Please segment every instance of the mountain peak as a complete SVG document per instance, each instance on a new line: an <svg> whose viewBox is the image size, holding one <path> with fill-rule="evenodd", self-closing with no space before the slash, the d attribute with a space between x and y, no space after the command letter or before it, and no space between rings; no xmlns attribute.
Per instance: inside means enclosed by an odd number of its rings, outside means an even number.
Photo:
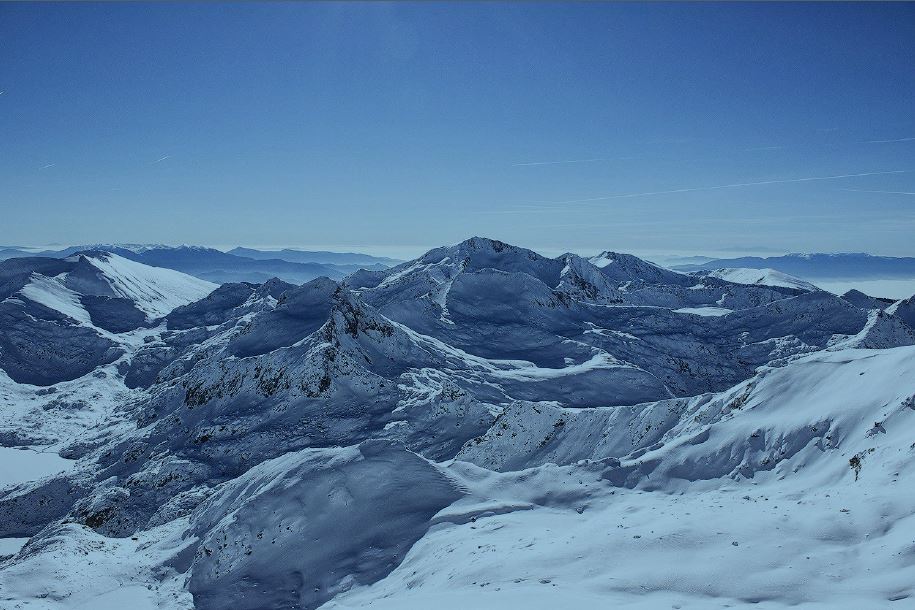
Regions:
<svg viewBox="0 0 915 610"><path fill-rule="evenodd" d="M449 248L461 253L470 253L479 252L506 255L513 253L518 253L530 257L529 255L540 256L532 251L503 241L486 237L474 236L460 242ZM442 248L436 248L432 252L440 250Z"/></svg>
<svg viewBox="0 0 915 610"><path fill-rule="evenodd" d="M592 264L600 269L610 280L621 282L640 280L649 283L662 283L681 284L686 281L686 276L677 272L667 269L633 255L607 250L587 260Z"/></svg>

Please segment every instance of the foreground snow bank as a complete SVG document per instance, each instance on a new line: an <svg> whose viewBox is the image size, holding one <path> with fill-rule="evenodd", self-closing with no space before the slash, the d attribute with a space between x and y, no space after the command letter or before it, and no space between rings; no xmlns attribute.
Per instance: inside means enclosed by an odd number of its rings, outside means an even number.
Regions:
<svg viewBox="0 0 915 610"><path fill-rule="evenodd" d="M197 608L312 608L354 585L375 582L395 568L411 545L425 533L434 514L463 495L456 484L423 458L384 442L372 441L354 448L301 450L261 464L227 485L194 514L192 532L202 540L192 567L189 585Z"/></svg>

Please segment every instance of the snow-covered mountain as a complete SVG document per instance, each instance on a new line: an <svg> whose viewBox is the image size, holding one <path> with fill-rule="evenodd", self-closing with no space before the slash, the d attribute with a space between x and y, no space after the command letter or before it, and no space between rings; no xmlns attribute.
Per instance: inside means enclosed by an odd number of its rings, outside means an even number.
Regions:
<svg viewBox="0 0 915 610"><path fill-rule="evenodd" d="M287 248L272 250L260 250L252 248L238 247L228 251L229 254L260 260L271 259L279 259L293 262L316 263L338 266L350 266L363 267L368 269L385 268L404 262L393 258L376 256L360 253L346 252L312 251Z"/></svg>
<svg viewBox="0 0 915 610"><path fill-rule="evenodd" d="M814 285L799 278L771 269L725 268L705 272L706 277L713 277L731 282L742 284L776 286L795 288L812 291L817 289Z"/></svg>
<svg viewBox="0 0 915 610"><path fill-rule="evenodd" d="M863 278L867 279L884 278L915 278L915 257L898 257L878 256L862 253L796 253L778 256L760 257L753 256L733 258L720 258L698 263L679 265L674 268L683 271L713 270L723 268L737 268L770 269L807 279L814 278Z"/></svg>
<svg viewBox="0 0 915 610"><path fill-rule="evenodd" d="M389 269L356 271L340 282L322 277L298 286L279 281L210 285L104 252L63 259L16 259L0 264L0 445L65 457L41 475L0 484L0 550L7 539L12 556L0 561L0 601L16 607L63 608L139 605L174 608L309 608L702 607L759 603L766 607L876 607L913 598L911 432L915 423L915 339L910 300L890 304L850 293L840 297L779 273L679 273L612 251L588 260L569 253L552 259L493 239L475 237ZM74 369L48 359L59 346L94 354Z"/></svg>
<svg viewBox="0 0 915 610"><path fill-rule="evenodd" d="M327 277L338 280L360 268L385 269L398 262L390 259L352 253L312 252L293 250L264 251L242 248L237 248L229 252L198 246L169 246L158 244L94 244L68 247L60 250L41 250L33 252L11 248L0 251L0 260L28 257L66 258L76 253L88 251L104 251L147 265L175 270L216 283L250 282L262 283L275 277L291 283L300 284L319 277Z"/></svg>
<svg viewBox="0 0 915 610"><path fill-rule="evenodd" d="M156 321L176 307L199 299L215 289L216 285L172 270L146 266L107 252L85 252L63 259L32 258L10 259L0 264L0 366L15 382L46 385L79 377L101 366L120 359L147 334Z"/></svg>

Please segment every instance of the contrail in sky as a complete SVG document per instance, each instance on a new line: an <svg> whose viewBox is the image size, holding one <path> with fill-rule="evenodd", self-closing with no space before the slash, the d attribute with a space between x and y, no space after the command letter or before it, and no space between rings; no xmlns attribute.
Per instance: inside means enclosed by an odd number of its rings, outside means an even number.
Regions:
<svg viewBox="0 0 915 610"><path fill-rule="evenodd" d="M562 160L549 161L527 162L513 164L512 167L533 166L564 164L589 163L594 162L606 162L624 160L631 160L637 157L618 157L616 158L596 158L584 159Z"/></svg>
<svg viewBox="0 0 915 610"><path fill-rule="evenodd" d="M904 195L915 196L915 192L898 191L876 190L849 189L841 189L841 190L851 192L867 193L880 194L889 194Z"/></svg>
<svg viewBox="0 0 915 610"><path fill-rule="evenodd" d="M915 141L915 137L907 137L903 138L894 139L878 140L874 140L865 142L871 144L884 143L891 143L904 142Z"/></svg>
<svg viewBox="0 0 915 610"><path fill-rule="evenodd" d="M170 158L172 156L170 155L166 155L154 161L153 164L159 163Z"/></svg>
<svg viewBox="0 0 915 610"><path fill-rule="evenodd" d="M785 179L778 179L762 181L729 184L646 192L617 194L597 197L552 202L552 204L563 204L584 203L608 200L643 197L656 195L673 194L718 190L776 184L798 183L833 180L849 178L882 175L906 173L910 170L894 170L890 171L868 172L861 173Z"/></svg>

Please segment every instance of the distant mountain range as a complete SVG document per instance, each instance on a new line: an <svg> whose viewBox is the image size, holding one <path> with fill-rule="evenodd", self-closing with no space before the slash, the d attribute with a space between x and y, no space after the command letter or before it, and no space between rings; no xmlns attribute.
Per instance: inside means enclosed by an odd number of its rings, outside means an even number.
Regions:
<svg viewBox="0 0 915 610"><path fill-rule="evenodd" d="M262 283L274 277L290 283L300 284L319 277L326 277L338 280L359 269L376 271L385 269L398 263L395 259L358 253L315 252L289 249L274 251L265 251L239 247L227 252L200 246L168 246L156 244L94 244L67 247L59 250L46 250L33 252L20 248L0 248L0 260L28 257L65 258L81 251L104 251L147 265L176 270L214 283L241 282Z"/></svg>
<svg viewBox="0 0 915 610"><path fill-rule="evenodd" d="M148 265L176 270L214 283L241 282L262 283L274 277L289 283L300 284L319 277L340 280L358 270L382 271L401 263L396 259L354 252L309 251L293 249L265 250L237 246L226 252L213 248L186 245L172 246L157 244L91 244L71 246L57 250L32 251L20 246L0 247L0 260L27 257L65 258L81 251L105 251ZM915 278L915 257L876 256L864 253L813 253L760 257L713 258L700 256L679 257L665 262L668 268L681 272L697 272L724 269L769 269L807 280L866 280Z"/></svg>
<svg viewBox="0 0 915 610"><path fill-rule="evenodd" d="M812 253L810 254L789 254L780 256L764 257L750 256L746 257L713 259L703 262L698 262L671 266L675 270L689 272L730 268L771 269L806 279L892 279L915 278L915 257L898 257L876 256L863 253L840 253L836 254Z"/></svg>
<svg viewBox="0 0 915 610"><path fill-rule="evenodd" d="M348 266L358 266L369 269L381 266L386 267L393 266L404 261L391 258L374 256L361 253L321 251L309 251L292 249L270 250L259 250L242 247L237 247L228 251L228 254L259 260L279 259L292 262L313 263Z"/></svg>

